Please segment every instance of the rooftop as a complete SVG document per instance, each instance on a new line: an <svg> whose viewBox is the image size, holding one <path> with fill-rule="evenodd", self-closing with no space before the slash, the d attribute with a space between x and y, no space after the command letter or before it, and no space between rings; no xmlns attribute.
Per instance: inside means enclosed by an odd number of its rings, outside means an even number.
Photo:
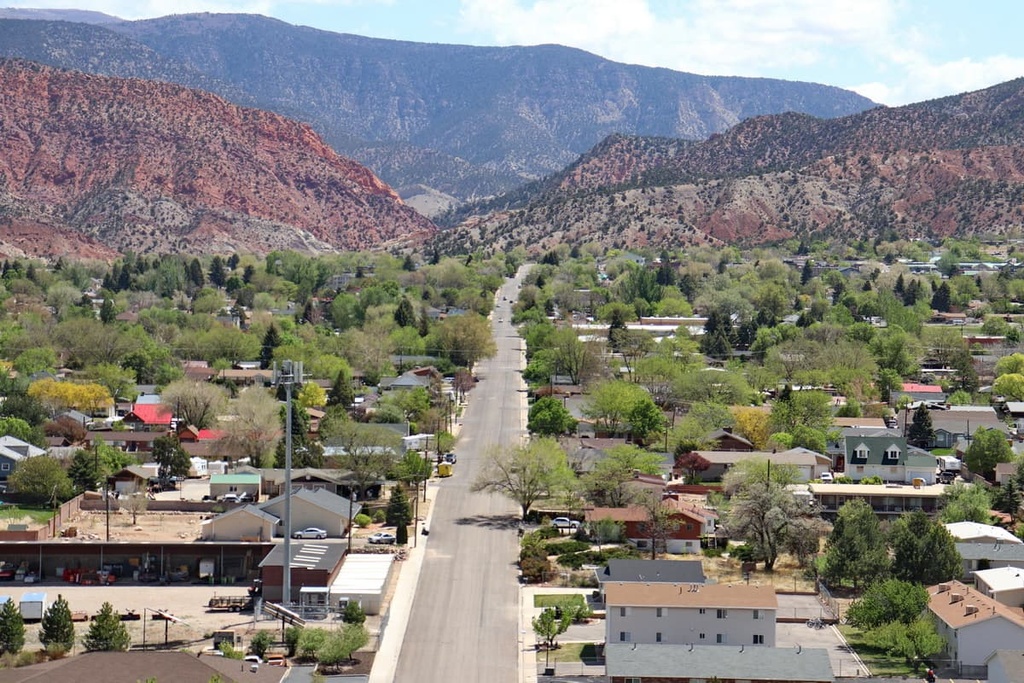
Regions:
<svg viewBox="0 0 1024 683"><path fill-rule="evenodd" d="M922 486L917 488L911 485L899 485L883 484L879 485L857 484L833 484L811 483L807 485L814 495L843 495L859 497L886 496L907 498L908 497L931 498L936 499L940 498L947 487L939 484Z"/></svg>
<svg viewBox="0 0 1024 683"><path fill-rule="evenodd" d="M957 542L956 547L962 559L970 561L976 560L1005 561L1011 561L1024 562L1024 544L987 543Z"/></svg>
<svg viewBox="0 0 1024 683"><path fill-rule="evenodd" d="M250 683L277 683L288 672L287 668L263 666L253 673L247 663L216 657L198 657L188 652L91 652L77 656L26 667L0 670L0 683L18 683L56 681L64 683L133 683L152 679L185 683L207 683L216 676L224 683L243 681Z"/></svg>
<svg viewBox="0 0 1024 683"><path fill-rule="evenodd" d="M801 682L832 682L834 678L827 649L805 648L772 648L746 645L728 646L609 643L605 647L606 661L606 672L609 677L638 677L644 679L673 679L684 676L690 679L722 680L747 680Z"/></svg>
<svg viewBox="0 0 1024 683"><path fill-rule="evenodd" d="M973 539L996 540L1009 544L1024 544L1022 540L1007 530L1000 527L967 521L945 524L946 528L953 537L959 541L969 541Z"/></svg>
<svg viewBox="0 0 1024 683"><path fill-rule="evenodd" d="M700 560L653 560L631 559L610 559L606 567L596 571L599 581L634 582L702 583L706 581Z"/></svg>
<svg viewBox="0 0 1024 683"><path fill-rule="evenodd" d="M346 545L341 543L291 543L291 567L315 570L332 571L340 562L346 551ZM284 543L275 544L273 550L258 564L261 568L269 566L283 566L284 556Z"/></svg>
<svg viewBox="0 0 1024 683"><path fill-rule="evenodd" d="M974 571L974 574L978 582L984 583L988 587L991 592L997 593L1009 590L1018 590L1024 588L1024 569L1016 567L1000 567L990 569Z"/></svg>
<svg viewBox="0 0 1024 683"><path fill-rule="evenodd" d="M773 587L741 584L716 584L635 582L609 581L604 584L607 606L656 606L722 608L777 609L777 598Z"/></svg>
<svg viewBox="0 0 1024 683"><path fill-rule="evenodd" d="M1024 615L1020 611L1003 604L958 581L951 581L929 587L929 609L951 628L956 629L975 623L979 623L991 619L1002 618L1024 632Z"/></svg>

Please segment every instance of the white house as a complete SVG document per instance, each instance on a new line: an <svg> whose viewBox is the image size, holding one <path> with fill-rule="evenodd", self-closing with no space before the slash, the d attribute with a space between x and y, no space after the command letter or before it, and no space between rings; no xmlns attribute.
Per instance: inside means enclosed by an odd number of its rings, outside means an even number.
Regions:
<svg viewBox="0 0 1024 683"><path fill-rule="evenodd" d="M606 582L603 586L606 606L606 643L622 643L720 645L748 645L775 647L777 599L772 586L681 583Z"/></svg>
<svg viewBox="0 0 1024 683"><path fill-rule="evenodd" d="M988 683L1018 683L1024 680L1024 650L997 650L986 660Z"/></svg>
<svg viewBox="0 0 1024 683"><path fill-rule="evenodd" d="M962 667L964 676L972 676L982 671L985 664L994 651L1002 649L1024 649L1024 612L1009 607L958 581L952 581L928 587L929 601L928 608L934 619L938 633L946 642L944 653L949 659Z"/></svg>
<svg viewBox="0 0 1024 683"><path fill-rule="evenodd" d="M977 590L989 597L1005 605L1018 608L1024 605L1024 569L1013 567L999 567L974 572Z"/></svg>
<svg viewBox="0 0 1024 683"><path fill-rule="evenodd" d="M963 561L963 576L965 580L970 580L974 572L983 568L1012 567L1017 569L1024 570L1024 544L1015 543L1011 544L1005 543L982 543L956 542L956 548Z"/></svg>
<svg viewBox="0 0 1024 683"><path fill-rule="evenodd" d="M944 525L957 542L992 544L1000 543L1015 544L1024 544L1022 540L1007 530L999 527L968 521L963 521Z"/></svg>

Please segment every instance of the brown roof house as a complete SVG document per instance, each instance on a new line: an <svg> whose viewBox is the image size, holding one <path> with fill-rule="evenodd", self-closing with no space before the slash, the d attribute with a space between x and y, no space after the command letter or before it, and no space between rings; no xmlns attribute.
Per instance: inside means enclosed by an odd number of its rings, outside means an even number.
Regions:
<svg viewBox="0 0 1024 683"><path fill-rule="evenodd" d="M663 505L671 510L671 517L677 524L676 528L668 533L664 543L666 552L676 554L700 552L701 539L715 534L717 518L713 513L695 504L669 497L662 500ZM647 524L648 514L640 505L620 508L592 508L585 511L585 522L591 524L607 519L622 523L624 529L623 534L628 542L640 549L650 549L651 534Z"/></svg>
<svg viewBox="0 0 1024 683"><path fill-rule="evenodd" d="M929 587L929 611L934 619L938 633L946 640L945 655L961 667L963 676L981 675L985 668L986 662L997 649L1024 649L1024 615L1020 608L1011 608L958 581L952 581Z"/></svg>

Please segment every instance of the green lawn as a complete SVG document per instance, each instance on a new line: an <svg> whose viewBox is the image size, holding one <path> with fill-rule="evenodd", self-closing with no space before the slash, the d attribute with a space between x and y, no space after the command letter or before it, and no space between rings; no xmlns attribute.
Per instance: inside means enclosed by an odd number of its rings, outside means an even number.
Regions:
<svg viewBox="0 0 1024 683"><path fill-rule="evenodd" d="M897 677L906 676L912 679L921 677L921 671L915 673L912 667L908 665L903 657L889 655L883 650L867 645L860 630L848 624L844 624L837 626L850 646L863 661L870 671L872 676L881 677Z"/></svg>
<svg viewBox="0 0 1024 683"><path fill-rule="evenodd" d="M43 524L48 522L54 515L54 510L47 506L30 506L0 505L0 523L5 525L9 523L24 523L25 518L30 518L32 524Z"/></svg>
<svg viewBox="0 0 1024 683"><path fill-rule="evenodd" d="M562 607L563 609L569 606L586 606L586 601L583 595L577 594L536 594L534 597L534 608Z"/></svg>
<svg viewBox="0 0 1024 683"><path fill-rule="evenodd" d="M592 661L598 658L597 644L591 643L567 643L562 645L557 649L551 651L549 660L548 653L542 650L537 652L537 663L543 663L546 661L555 662L571 662Z"/></svg>

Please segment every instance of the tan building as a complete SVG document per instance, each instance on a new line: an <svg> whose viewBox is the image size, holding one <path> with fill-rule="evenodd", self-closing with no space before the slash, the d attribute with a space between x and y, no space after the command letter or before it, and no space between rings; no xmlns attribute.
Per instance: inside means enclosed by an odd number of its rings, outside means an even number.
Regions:
<svg viewBox="0 0 1024 683"><path fill-rule="evenodd" d="M201 538L205 541L268 541L273 539L280 525L280 519L276 516L262 510L254 505L246 505L231 510L215 517L202 522Z"/></svg>
<svg viewBox="0 0 1024 683"><path fill-rule="evenodd" d="M350 500L323 489L300 489L292 493L291 502L291 532L310 527L324 529L329 537L345 537L350 526ZM284 496L282 495L263 503L259 509L280 519L284 519ZM359 503L351 503L351 517L358 515L362 507ZM277 527L277 533L282 536L285 530L281 527Z"/></svg>
<svg viewBox="0 0 1024 683"><path fill-rule="evenodd" d="M773 586L681 583L606 582L603 586L606 604L606 643L627 643L693 645L737 645L775 647L777 599Z"/></svg>
<svg viewBox="0 0 1024 683"><path fill-rule="evenodd" d="M1000 649L1024 649L1024 616L1019 608L1011 608L958 581L952 581L929 587L929 610L934 618L938 634L946 641L945 655L961 667L964 676L980 675L993 652Z"/></svg>

